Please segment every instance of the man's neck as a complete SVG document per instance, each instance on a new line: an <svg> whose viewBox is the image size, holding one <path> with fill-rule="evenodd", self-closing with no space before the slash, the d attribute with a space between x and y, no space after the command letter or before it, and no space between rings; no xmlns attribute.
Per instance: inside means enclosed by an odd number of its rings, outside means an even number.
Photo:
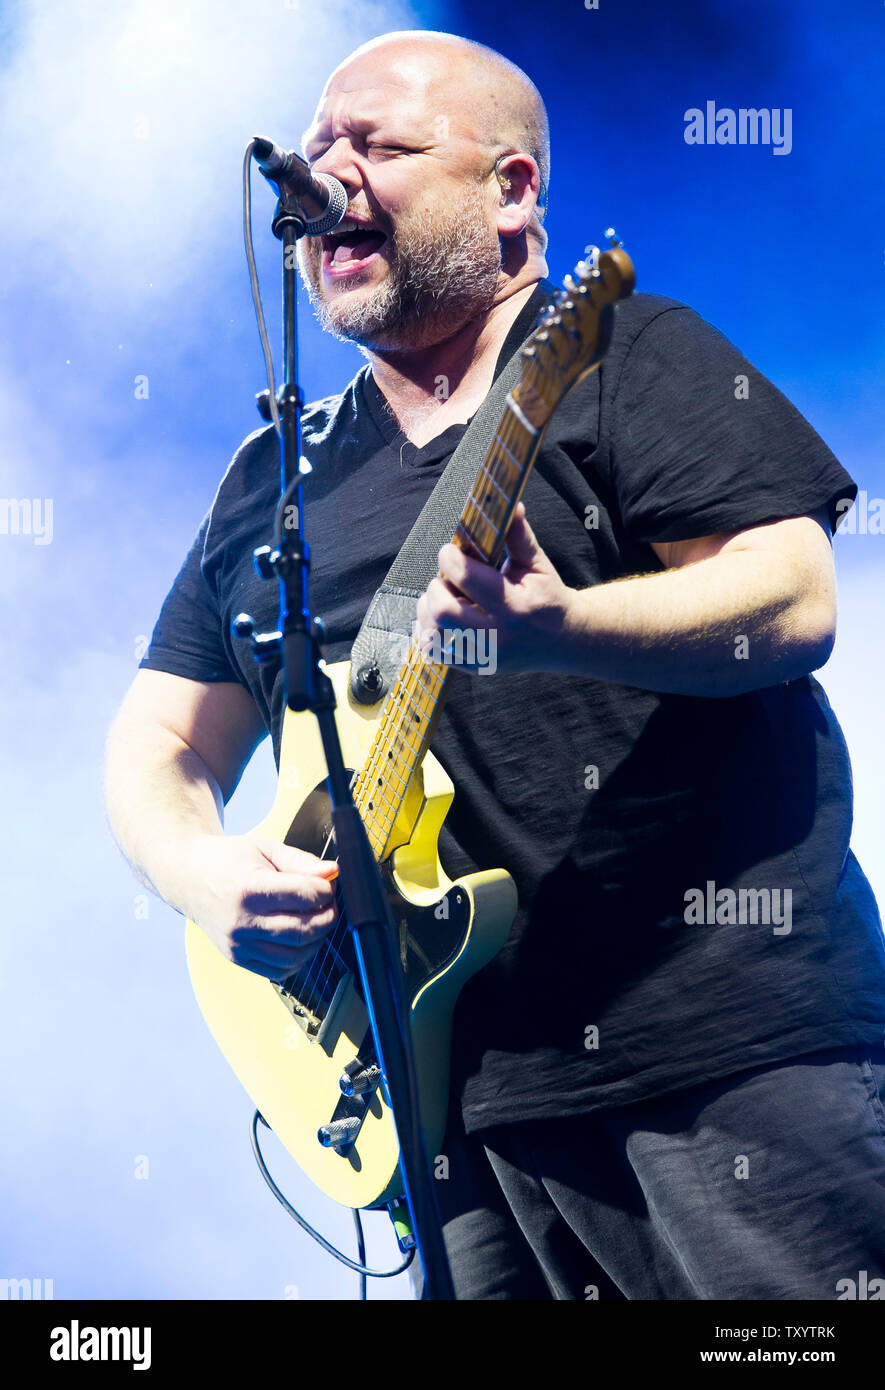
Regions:
<svg viewBox="0 0 885 1390"><path fill-rule="evenodd" d="M510 329L538 283L537 279L511 283L489 311L470 321L444 342L421 349L391 352L367 352L374 378L402 431L416 446L421 447L451 425L466 422L476 410L492 385L497 359Z"/></svg>

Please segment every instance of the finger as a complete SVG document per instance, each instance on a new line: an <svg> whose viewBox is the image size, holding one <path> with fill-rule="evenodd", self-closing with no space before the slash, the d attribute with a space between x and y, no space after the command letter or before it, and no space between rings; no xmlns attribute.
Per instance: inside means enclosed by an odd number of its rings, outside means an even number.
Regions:
<svg viewBox="0 0 885 1390"><path fill-rule="evenodd" d="M504 603L505 593L505 580L495 567L466 554L456 546L450 543L442 547L439 553L440 572L444 580L453 585L469 600L487 613L493 611Z"/></svg>
<svg viewBox="0 0 885 1390"><path fill-rule="evenodd" d="M325 910L310 914L254 915L250 921L234 928L231 933L231 940L236 943L247 943L251 952L256 941L285 948L290 948L306 945L327 935L343 917L343 911L336 904Z"/></svg>
<svg viewBox="0 0 885 1390"><path fill-rule="evenodd" d="M430 584L419 602L418 615L421 625L425 628L463 626L477 627L486 625L489 615L480 607L467 598L454 593L451 587L439 578L435 578Z"/></svg>
<svg viewBox="0 0 885 1390"><path fill-rule="evenodd" d="M280 983L303 968L316 955L318 947L314 946L297 952L291 952L287 960L273 960L251 956L234 962L242 967L273 981Z"/></svg>
<svg viewBox="0 0 885 1390"><path fill-rule="evenodd" d="M261 852L278 871L286 873L304 873L315 874L327 877L334 877L338 872L337 862L333 859L324 859L294 846L290 846L279 842L261 838L254 842Z"/></svg>
<svg viewBox="0 0 885 1390"><path fill-rule="evenodd" d="M535 570L548 567L549 562L532 529L528 522L524 504L519 502L506 537L507 565L527 570Z"/></svg>
<svg viewBox="0 0 885 1390"><path fill-rule="evenodd" d="M242 905L248 912L259 914L303 913L308 914L324 910L336 902L336 882L321 878L300 874L277 873L247 884L242 894Z"/></svg>
<svg viewBox="0 0 885 1390"><path fill-rule="evenodd" d="M272 942L258 939L241 945L237 950L237 957L255 960L279 970L288 969L290 972L306 960L314 956L322 944L321 940L305 943L299 946L279 946Z"/></svg>

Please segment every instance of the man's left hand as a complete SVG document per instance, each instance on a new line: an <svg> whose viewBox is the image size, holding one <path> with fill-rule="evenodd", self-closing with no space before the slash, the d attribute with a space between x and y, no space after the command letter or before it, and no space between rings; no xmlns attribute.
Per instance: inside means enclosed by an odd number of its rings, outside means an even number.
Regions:
<svg viewBox="0 0 885 1390"><path fill-rule="evenodd" d="M511 673L554 669L557 664L554 654L565 633L566 619L577 591L568 588L539 544L526 519L524 503L518 503L507 536L507 558L500 571L449 543L439 551L440 576L433 580L416 605L420 647L433 660L475 673L499 670Z"/></svg>

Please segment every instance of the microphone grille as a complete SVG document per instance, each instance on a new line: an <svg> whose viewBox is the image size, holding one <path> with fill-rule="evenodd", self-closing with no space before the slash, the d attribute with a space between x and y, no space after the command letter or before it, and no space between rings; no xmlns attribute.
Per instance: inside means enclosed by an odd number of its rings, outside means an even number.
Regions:
<svg viewBox="0 0 885 1390"><path fill-rule="evenodd" d="M316 181L326 187L329 194L329 203L327 209L320 217L308 220L305 225L306 233L311 236L318 236L332 230L344 218L348 203L348 196L342 183L335 177L324 173L320 173L314 176Z"/></svg>

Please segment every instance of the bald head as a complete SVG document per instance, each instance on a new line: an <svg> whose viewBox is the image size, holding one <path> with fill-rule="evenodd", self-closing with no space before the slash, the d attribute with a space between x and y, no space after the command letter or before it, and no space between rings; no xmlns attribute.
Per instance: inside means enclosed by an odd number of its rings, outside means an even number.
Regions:
<svg viewBox="0 0 885 1390"><path fill-rule="evenodd" d="M488 47L456 35L433 31L410 30L387 33L362 45L347 57L331 75L325 91L344 90L364 80L367 72L373 72L411 90L416 101L449 123L453 133L471 139L484 150L527 152L537 163L544 188L549 184L550 160L549 131L545 105L536 87L520 68Z"/></svg>
<svg viewBox="0 0 885 1390"><path fill-rule="evenodd" d="M337 177L348 194L348 218L319 245L301 240L298 259L322 324L329 329L377 352L409 350L442 341L469 321L480 321L501 300L533 284L546 273L546 235L539 212L549 174L549 139L543 101L525 74L498 53L463 38L436 32L403 31L381 36L355 50L334 71L322 91L312 124L303 137L303 151L316 171Z"/></svg>

